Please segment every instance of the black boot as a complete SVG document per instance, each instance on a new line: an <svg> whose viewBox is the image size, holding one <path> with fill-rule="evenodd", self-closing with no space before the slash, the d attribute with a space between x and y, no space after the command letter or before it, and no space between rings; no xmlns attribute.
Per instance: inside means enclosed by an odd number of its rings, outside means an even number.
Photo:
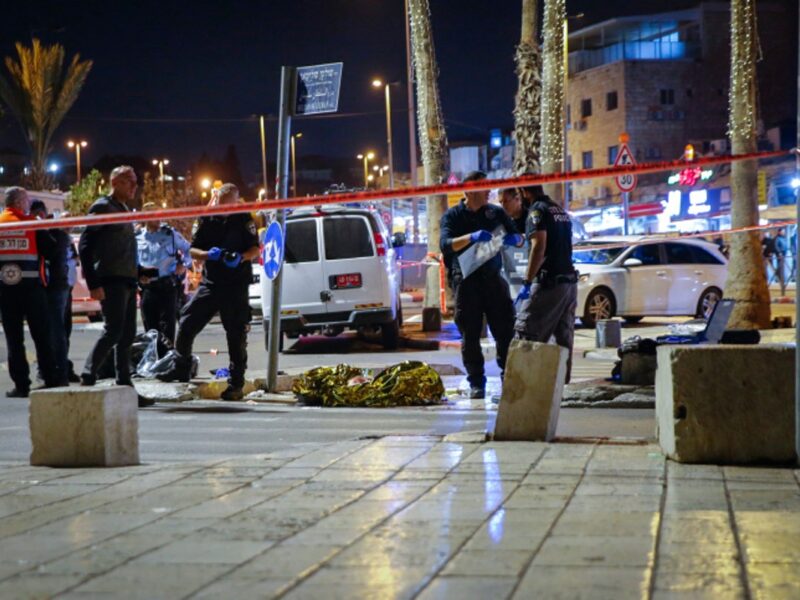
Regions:
<svg viewBox="0 0 800 600"><path fill-rule="evenodd" d="M173 366L168 371L156 375L156 378L161 381L168 382L174 381L189 382L192 375L192 362L191 358L176 356Z"/></svg>
<svg viewBox="0 0 800 600"><path fill-rule="evenodd" d="M234 384L229 384L227 388L221 394L220 399L226 401L239 401L243 400L244 396L242 387L238 387L233 385Z"/></svg>

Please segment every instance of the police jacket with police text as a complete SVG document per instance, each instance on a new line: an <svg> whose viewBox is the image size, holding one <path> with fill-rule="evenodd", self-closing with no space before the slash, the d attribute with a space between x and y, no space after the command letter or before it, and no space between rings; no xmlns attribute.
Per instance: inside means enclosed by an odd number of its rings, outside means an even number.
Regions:
<svg viewBox="0 0 800 600"><path fill-rule="evenodd" d="M259 245L257 228L249 213L242 213L223 216L202 217L192 239L191 247L206 251L214 247L220 248L225 252L235 252L241 254ZM209 285L249 285L252 279L252 262L243 260L234 268L226 267L222 258L217 261L206 261L204 266L202 283Z"/></svg>
<svg viewBox="0 0 800 600"><path fill-rule="evenodd" d="M459 203L446 211L440 222L440 246L451 283L456 286L461 278L461 270L457 257L469 248L471 244L459 251L453 250L452 243L453 239L481 230L493 233L498 227L502 227L506 233L518 233L512 220L501 207L491 204L486 204L474 212L467 207L466 200L462 199ZM474 274L489 275L500 273L502 267L502 255L498 253L478 269Z"/></svg>
<svg viewBox="0 0 800 600"><path fill-rule="evenodd" d="M84 275L89 289L96 289L106 283L126 281L135 283L138 279L137 245L133 223L120 223L87 227L80 237L79 252ZM109 195L101 197L93 203L89 210L89 214L108 214L130 212L126 204Z"/></svg>
<svg viewBox="0 0 800 600"><path fill-rule="evenodd" d="M572 226L569 214L560 206L551 201L540 199L532 204L528 217L525 234L528 241L539 231L546 231L546 240L545 255L541 270L549 276L568 275L574 273L572 257Z"/></svg>

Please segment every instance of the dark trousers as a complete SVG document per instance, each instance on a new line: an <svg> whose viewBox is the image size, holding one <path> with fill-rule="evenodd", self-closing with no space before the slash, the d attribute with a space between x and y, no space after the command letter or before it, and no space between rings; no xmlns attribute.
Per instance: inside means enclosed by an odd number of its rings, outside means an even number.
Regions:
<svg viewBox="0 0 800 600"><path fill-rule="evenodd" d="M70 287L47 287L47 297L54 365L57 373L59 385L68 385L68 376L69 372L68 353L69 349L67 335L65 327L65 318L71 294ZM71 320L71 309L70 311L70 322Z"/></svg>
<svg viewBox="0 0 800 600"><path fill-rule="evenodd" d="M229 370L230 374L229 383L235 387L242 387L247 366L247 335L251 314L248 295L248 286L224 286L220 287L201 284L194 295L181 311L181 316L175 348L180 357L186 360L190 359L194 339L218 312L219 312L226 335L230 359Z"/></svg>
<svg viewBox="0 0 800 600"><path fill-rule="evenodd" d="M575 315L577 303L577 283L558 283L548 286L538 284L532 285L530 298L522 302L515 324L515 331L519 337L530 341L547 343L553 335L558 345L568 350L567 372L566 383L570 381L571 373Z"/></svg>
<svg viewBox="0 0 800 600"><path fill-rule="evenodd" d="M498 273L484 274L479 271L460 282L454 289L455 303L455 312L454 319L462 337L461 353L464 366L467 371L467 379L472 387L485 387L484 360L480 344L484 315L496 344L497 364L503 372L509 345L513 336L514 310L507 281Z"/></svg>
<svg viewBox="0 0 800 600"><path fill-rule="evenodd" d="M157 330L174 344L175 338L177 315L176 311L177 295L175 284L173 278L166 278L147 286L142 290L141 305L141 313L145 331Z"/></svg>
<svg viewBox="0 0 800 600"><path fill-rule="evenodd" d="M73 315L72 310L73 288L69 286L67 301L65 305L64 316L64 321L63 319L67 354L68 375L74 373L74 367L73 363L69 358L70 341L72 330L72 321Z"/></svg>
<svg viewBox="0 0 800 600"><path fill-rule="evenodd" d="M26 320L35 346L39 367L46 386L55 386L59 383L53 357L48 311L47 294L45 288L41 285L24 282L15 286L1 286L0 291L0 315L6 340L10 377L19 391L26 391L30 389L30 371L26 356L24 341L24 324Z"/></svg>
<svg viewBox="0 0 800 600"><path fill-rule="evenodd" d="M124 384L130 384L130 349L136 333L136 306L137 288L134 282L114 282L103 284L105 299L101 303L101 308L104 321L103 333L88 356L83 371L83 375L92 380L96 378L98 370L113 348L117 383Z"/></svg>

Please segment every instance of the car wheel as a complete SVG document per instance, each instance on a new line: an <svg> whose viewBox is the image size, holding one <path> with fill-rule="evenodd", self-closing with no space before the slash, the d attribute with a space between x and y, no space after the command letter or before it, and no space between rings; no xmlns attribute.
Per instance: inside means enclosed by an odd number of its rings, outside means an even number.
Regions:
<svg viewBox="0 0 800 600"><path fill-rule="evenodd" d="M381 343L385 350L395 350L399 347L400 331L400 327L399 318L398 318L388 323L381 324Z"/></svg>
<svg viewBox="0 0 800 600"><path fill-rule="evenodd" d="M627 317L623 317L623 318L626 323L631 325L639 323L643 318L643 316L625 316Z"/></svg>
<svg viewBox="0 0 800 600"><path fill-rule="evenodd" d="M597 288L591 292L587 298L583 316L581 318L582 323L589 328L594 328L598 320L608 319L612 318L616 311L615 299L612 292L606 288Z"/></svg>
<svg viewBox="0 0 800 600"><path fill-rule="evenodd" d="M710 317L716 304L722 297L722 291L715 287L706 289L699 299L696 312L696 317L708 320Z"/></svg>

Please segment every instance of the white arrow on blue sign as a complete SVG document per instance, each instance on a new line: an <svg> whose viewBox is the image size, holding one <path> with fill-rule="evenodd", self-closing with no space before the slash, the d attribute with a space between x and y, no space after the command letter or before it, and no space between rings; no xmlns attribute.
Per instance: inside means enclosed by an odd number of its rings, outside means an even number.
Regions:
<svg viewBox="0 0 800 600"><path fill-rule="evenodd" d="M264 244L262 254L263 267L266 275L270 280L274 280L277 276L280 270L284 256L284 234L280 225L277 221L273 221L267 229L264 238Z"/></svg>

